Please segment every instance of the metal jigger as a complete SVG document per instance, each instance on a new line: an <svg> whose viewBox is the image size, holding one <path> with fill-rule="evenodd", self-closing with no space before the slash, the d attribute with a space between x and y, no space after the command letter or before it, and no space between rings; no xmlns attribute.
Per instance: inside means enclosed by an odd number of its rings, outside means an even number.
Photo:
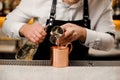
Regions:
<svg viewBox="0 0 120 80"><path fill-rule="evenodd" d="M50 34L51 34L50 38L50 42L54 44L59 45L59 43L56 43L59 38L64 34L64 30L60 27L58 26L54 26L51 31Z"/></svg>

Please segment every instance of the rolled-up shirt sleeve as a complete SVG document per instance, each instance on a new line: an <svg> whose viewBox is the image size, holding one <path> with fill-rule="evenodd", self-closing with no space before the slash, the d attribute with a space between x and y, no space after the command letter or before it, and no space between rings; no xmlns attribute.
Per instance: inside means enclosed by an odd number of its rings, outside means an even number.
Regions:
<svg viewBox="0 0 120 80"><path fill-rule="evenodd" d="M6 20L3 25L2 31L9 37L12 38L20 38L19 33L20 28L26 23L19 22L15 22L10 20Z"/></svg>
<svg viewBox="0 0 120 80"><path fill-rule="evenodd" d="M98 32L89 30L88 28L87 30L87 36L85 44L86 46L94 49L107 51L108 50L109 50L113 47L114 43L114 37L111 35L107 33Z"/></svg>
<svg viewBox="0 0 120 80"><path fill-rule="evenodd" d="M19 34L19 32L20 28L30 20L32 16L27 13L33 14L30 12L32 10L27 10L27 8L25 7L30 7L30 4L28 4L28 6L26 4L27 0L23 0L21 4L20 2L20 4L17 8L7 15L5 20L3 24L2 31L8 36L14 38L21 38ZM32 5L31 8L29 9L32 9Z"/></svg>
<svg viewBox="0 0 120 80"><path fill-rule="evenodd" d="M105 4L106 3L108 4L104 5L105 8L103 12L99 18L96 25L95 25L94 29L91 30L87 29L86 28L87 32L87 36L86 39L85 46L95 49L100 50L105 50L105 51L109 50L113 47L114 43L114 36L112 36L116 33L115 32L114 25L112 17L112 12L111 1L109 0L105 0ZM113 35L112 35L108 33L112 33Z"/></svg>

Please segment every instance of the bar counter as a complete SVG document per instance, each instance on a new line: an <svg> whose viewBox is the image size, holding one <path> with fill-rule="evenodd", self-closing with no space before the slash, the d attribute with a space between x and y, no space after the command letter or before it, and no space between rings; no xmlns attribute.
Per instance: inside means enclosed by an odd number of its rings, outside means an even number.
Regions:
<svg viewBox="0 0 120 80"><path fill-rule="evenodd" d="M68 67L58 68L51 66L51 61L49 60L41 60L25 61L7 60L0 60L0 80L120 80L120 76L119 78L120 72L120 61L70 61Z"/></svg>

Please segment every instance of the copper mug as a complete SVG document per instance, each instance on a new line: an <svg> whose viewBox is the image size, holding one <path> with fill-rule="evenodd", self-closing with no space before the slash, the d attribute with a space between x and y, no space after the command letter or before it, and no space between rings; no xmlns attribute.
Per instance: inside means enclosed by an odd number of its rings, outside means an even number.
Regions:
<svg viewBox="0 0 120 80"><path fill-rule="evenodd" d="M51 49L51 60L52 66L57 67L64 67L68 66L69 60L69 54L72 50L72 45L73 44L69 43L65 46L52 46Z"/></svg>

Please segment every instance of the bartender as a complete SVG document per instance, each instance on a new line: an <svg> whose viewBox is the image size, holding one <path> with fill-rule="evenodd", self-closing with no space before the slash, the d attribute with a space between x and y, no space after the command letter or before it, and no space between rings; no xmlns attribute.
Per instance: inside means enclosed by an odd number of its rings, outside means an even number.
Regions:
<svg viewBox="0 0 120 80"><path fill-rule="evenodd" d="M72 51L69 55L69 59L72 60L88 59L88 52L89 48L97 49L98 50L102 50L106 51L111 49L113 47L114 41L114 31L115 33L112 17L112 11L111 0L21 0L20 4L17 7L17 8L7 15L2 29L4 33L8 35L10 37L16 38L20 38L24 37L37 44L39 44L39 46L35 55L34 56L34 60L46 60L50 59L50 47L56 44L51 43L49 39L51 30L54 26L58 26L62 28L64 31L64 35L59 39L59 43L60 45L64 45L68 43L72 43L73 47ZM32 24L27 24L27 23L32 17L36 21ZM48 25L47 30L43 29Z"/></svg>

